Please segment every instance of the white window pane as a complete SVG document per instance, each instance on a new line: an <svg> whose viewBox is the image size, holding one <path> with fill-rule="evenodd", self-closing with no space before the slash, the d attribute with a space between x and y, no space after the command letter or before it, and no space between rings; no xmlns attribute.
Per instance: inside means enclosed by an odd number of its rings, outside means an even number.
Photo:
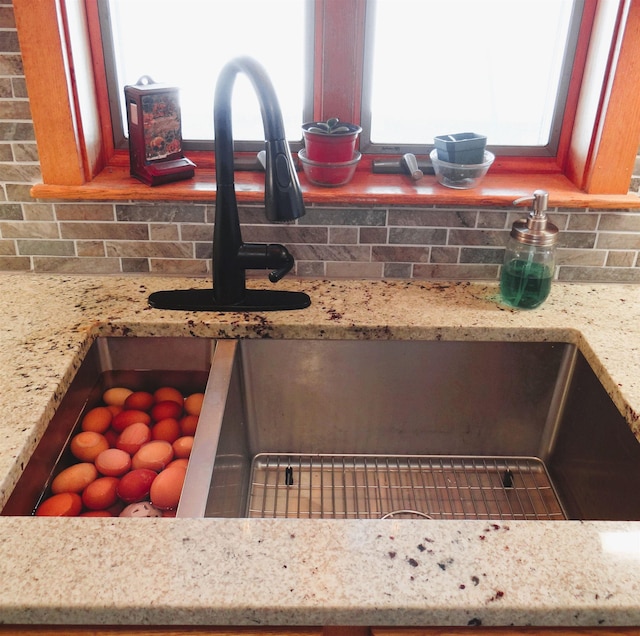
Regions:
<svg viewBox="0 0 640 636"><path fill-rule="evenodd" d="M371 142L378 144L432 144L435 135L469 131L487 135L490 144L500 146L545 146L549 140L571 18L573 1L568 0L376 0L374 46L371 87Z"/></svg>
<svg viewBox="0 0 640 636"><path fill-rule="evenodd" d="M179 0L109 0L114 43L118 90L122 93L125 85L136 83L141 76L147 75L157 82L179 87L184 139L213 140L213 96L218 75L225 63L238 55L248 55L259 61L265 68L275 88L283 113L287 138L300 139L304 100L305 1L295 0ZM240 75L235 83L233 95L233 126L235 139L264 140L258 101L248 79ZM126 133L126 117L123 111L124 129Z"/></svg>

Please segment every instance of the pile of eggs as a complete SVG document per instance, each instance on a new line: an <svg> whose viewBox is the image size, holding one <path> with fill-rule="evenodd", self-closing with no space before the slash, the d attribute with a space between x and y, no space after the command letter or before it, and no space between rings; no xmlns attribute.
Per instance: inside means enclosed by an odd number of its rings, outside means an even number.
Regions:
<svg viewBox="0 0 640 636"><path fill-rule="evenodd" d="M123 387L110 388L103 393L103 404L90 409L83 417L80 431L70 439L69 449L76 462L56 475L51 484L51 495L41 502L34 513L39 516L174 516L182 490L188 461L204 397L203 393L192 393L186 397L174 387L164 386L154 392L136 391Z"/></svg>

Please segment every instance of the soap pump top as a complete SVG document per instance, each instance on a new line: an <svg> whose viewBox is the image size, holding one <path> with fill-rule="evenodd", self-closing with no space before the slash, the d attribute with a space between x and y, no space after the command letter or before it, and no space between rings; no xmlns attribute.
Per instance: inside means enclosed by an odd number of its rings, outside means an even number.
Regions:
<svg viewBox="0 0 640 636"><path fill-rule="evenodd" d="M558 236L558 227L548 220L546 212L548 204L548 193L544 190L535 190L533 196L523 197L514 201L515 205L527 201L532 201L533 205L532 210L526 219L520 219L513 224L510 236L519 242L527 245L538 246L551 246L556 243Z"/></svg>

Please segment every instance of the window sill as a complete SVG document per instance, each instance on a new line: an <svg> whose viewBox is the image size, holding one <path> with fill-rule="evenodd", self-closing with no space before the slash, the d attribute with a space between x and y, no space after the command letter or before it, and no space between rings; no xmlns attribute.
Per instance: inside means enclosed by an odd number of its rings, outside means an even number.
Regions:
<svg viewBox="0 0 640 636"><path fill-rule="evenodd" d="M492 207L508 207L517 198L531 194L536 188L549 191L551 207L611 209L640 208L640 196L634 193L613 195L584 193L562 174L555 172L522 173L490 172L477 188L466 190L454 190L439 185L434 176L426 176L416 182L404 175L373 174L368 165L361 167L348 185L336 188L314 186L300 173L301 185L306 203L338 205L384 205ZM42 184L34 185L31 191L33 198L41 199L88 201L178 201L211 202L215 200L215 172L213 167L197 167L195 178L154 187L149 187L130 176L128 165L114 165L108 167L89 183L71 186ZM258 172L236 171L236 186L237 200L242 203L262 202L264 177Z"/></svg>

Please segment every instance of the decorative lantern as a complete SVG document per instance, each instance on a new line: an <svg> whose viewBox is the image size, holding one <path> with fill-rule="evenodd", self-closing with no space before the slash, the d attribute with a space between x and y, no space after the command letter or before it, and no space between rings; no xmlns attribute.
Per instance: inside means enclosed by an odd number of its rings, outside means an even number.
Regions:
<svg viewBox="0 0 640 636"><path fill-rule="evenodd" d="M196 165L182 154L182 144L181 118L177 87L169 87L156 83L148 76L142 76L135 85L127 85L124 89L129 133L130 171L131 175L152 186L175 181L192 178Z"/></svg>

